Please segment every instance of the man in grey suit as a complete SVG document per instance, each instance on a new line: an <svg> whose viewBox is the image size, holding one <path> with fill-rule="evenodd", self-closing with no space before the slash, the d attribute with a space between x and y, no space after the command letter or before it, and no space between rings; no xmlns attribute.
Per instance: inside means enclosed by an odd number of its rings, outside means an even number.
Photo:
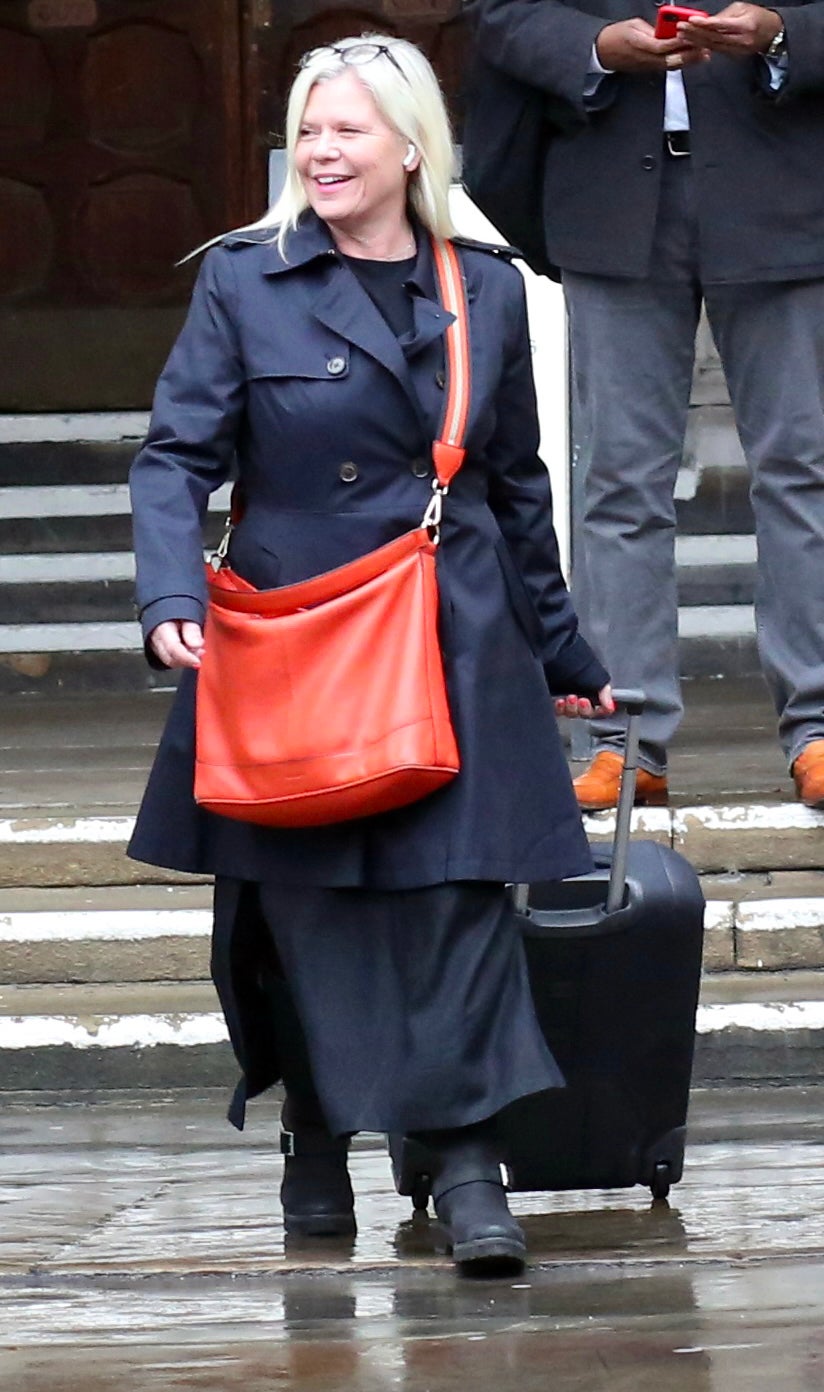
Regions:
<svg viewBox="0 0 824 1392"><path fill-rule="evenodd" d="M560 269L569 313L576 423L586 466L586 499L575 581L582 624L619 686L644 686L650 699L642 730L638 802L665 803L667 748L682 715L678 676L674 485L683 449L698 319L703 301L718 347L751 477L759 556L756 608L760 661L779 716L779 733L800 796L809 806L824 807L824 2L803 0L771 8L738 1L711 15L681 21L673 38L656 39L653 0L584 0L586 9L561 0L476 0L478 44L487 61L520 80L547 91L555 124L545 163L544 216L548 256ZM597 757L575 784L580 805L591 809L614 806L622 765L622 733L613 718L595 721Z"/></svg>

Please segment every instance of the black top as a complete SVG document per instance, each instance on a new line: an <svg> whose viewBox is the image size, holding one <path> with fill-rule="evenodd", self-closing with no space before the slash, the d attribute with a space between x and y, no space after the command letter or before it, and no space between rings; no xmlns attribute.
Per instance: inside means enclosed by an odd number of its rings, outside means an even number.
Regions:
<svg viewBox="0 0 824 1392"><path fill-rule="evenodd" d="M406 283L416 264L417 256L395 261L376 260L344 256L344 260L351 268L398 338L412 332L414 328L412 301Z"/></svg>

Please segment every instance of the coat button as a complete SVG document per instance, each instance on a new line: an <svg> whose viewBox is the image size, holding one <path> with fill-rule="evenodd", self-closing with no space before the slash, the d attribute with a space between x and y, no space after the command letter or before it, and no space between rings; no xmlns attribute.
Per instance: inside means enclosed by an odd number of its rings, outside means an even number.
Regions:
<svg viewBox="0 0 824 1392"><path fill-rule="evenodd" d="M344 463L340 466L339 475L340 479L345 483L353 483L358 477L358 469L355 463L349 461Z"/></svg>
<svg viewBox="0 0 824 1392"><path fill-rule="evenodd" d="M429 476L430 470L430 465L428 460L423 457L415 457L410 464L410 468L413 475L418 478L425 478Z"/></svg>
<svg viewBox="0 0 824 1392"><path fill-rule="evenodd" d="M340 356L331 357L327 362L327 372L333 376L338 376L346 371L346 360Z"/></svg>
<svg viewBox="0 0 824 1392"><path fill-rule="evenodd" d="M654 156L648 154L644 156L641 162L643 170L653 170L656 166L656 160Z"/></svg>
<svg viewBox="0 0 824 1392"><path fill-rule="evenodd" d="M446 373L442 370L438 370L435 375L435 381L437 386L441 389L445 389L446 383Z"/></svg>

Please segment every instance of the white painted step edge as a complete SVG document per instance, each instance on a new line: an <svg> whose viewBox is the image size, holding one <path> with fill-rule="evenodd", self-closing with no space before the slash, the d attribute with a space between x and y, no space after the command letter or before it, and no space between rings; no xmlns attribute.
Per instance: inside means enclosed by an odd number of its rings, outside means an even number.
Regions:
<svg viewBox="0 0 824 1392"><path fill-rule="evenodd" d="M128 484L108 484L20 486L0 487L0 520L15 520L29 518L84 517L117 515L126 516L130 514L130 504ZM210 511L224 511L228 509L231 485L224 484L210 495L208 506Z"/></svg>
<svg viewBox="0 0 824 1392"><path fill-rule="evenodd" d="M727 832L754 832L758 833L824 831L824 812L807 808L801 803L789 802L780 804L703 805L673 809L635 809L632 818L632 832L636 837L673 836L676 844L688 837L691 827L697 824L702 830L721 834ZM33 812L27 808L27 815L0 818L0 845L106 843L125 843L131 835L135 818L127 816L76 817ZM595 813L585 815L584 821L589 833L605 840L614 834L614 813Z"/></svg>
<svg viewBox="0 0 824 1392"><path fill-rule="evenodd" d="M108 623L76 623L0 625L0 654L117 651L139 651L143 648L140 630L137 622L112 622ZM755 636L755 620L753 607L745 605L699 606L679 610L679 637L686 640L746 639Z"/></svg>
<svg viewBox="0 0 824 1392"><path fill-rule="evenodd" d="M701 605L680 607L678 611L678 637L685 640L714 639L744 639L753 637L756 632L754 606L745 604L735 605Z"/></svg>
<svg viewBox="0 0 824 1392"><path fill-rule="evenodd" d="M135 564L133 553L129 551L92 552L45 554L12 554L0 556L0 584L13 585L123 581L134 580Z"/></svg>
<svg viewBox="0 0 824 1392"><path fill-rule="evenodd" d="M99 552L17 553L0 556L0 583L9 584L53 583L59 581L128 580L134 577L134 557L130 551ZM685 569L699 569L706 566L735 566L755 564L755 538L746 536L720 537L680 537L676 543L676 562ZM216 495L217 500L213 505L213 510L219 510L222 500Z"/></svg>
<svg viewBox="0 0 824 1392"><path fill-rule="evenodd" d="M151 1048L160 1045L172 1045L183 1048L224 1042L229 1038L221 1012L205 1012L201 1014L151 1014L125 1015L115 1018L102 1016L92 1022L86 1017L82 1020L69 1016L0 1017L0 1049L15 1050L67 1046L77 1049Z"/></svg>
<svg viewBox="0 0 824 1392"><path fill-rule="evenodd" d="M142 651L143 645L140 627L137 622L127 622L0 625L0 653L10 654L83 653L111 651L126 652Z"/></svg>
<svg viewBox="0 0 824 1392"><path fill-rule="evenodd" d="M31 911L0 913L0 944L68 943L121 941L132 942L178 937L209 937L211 930L212 915L208 909L166 909L162 910L91 910L47 912Z"/></svg>
<svg viewBox="0 0 824 1392"><path fill-rule="evenodd" d="M56 442L87 443L98 442L113 443L143 439L148 431L150 415L146 411L96 411L91 412L35 413L11 413L0 416L0 444Z"/></svg>
<svg viewBox="0 0 824 1392"><path fill-rule="evenodd" d="M211 912L207 909L170 909L22 911L0 912L0 944L89 943L150 941L173 937L208 938L211 931ZM705 911L705 930L709 931L735 927L737 931L747 933L778 933L800 929L824 928L824 897L818 896L751 900L740 903L724 900L708 900Z"/></svg>
<svg viewBox="0 0 824 1392"><path fill-rule="evenodd" d="M82 844L125 843L131 836L135 820L132 816L70 817L30 816L11 818L0 818L0 844L15 845Z"/></svg>
<svg viewBox="0 0 824 1392"><path fill-rule="evenodd" d="M112 581L133 581L135 576L135 557L130 550L113 552L46 553L14 554L0 556L0 584L12 586L63 583L92 583ZM208 559L211 552L204 550L204 560Z"/></svg>
<svg viewBox="0 0 824 1392"><path fill-rule="evenodd" d="M228 1037L223 1016L218 1011L205 1013L125 1015L115 1018L102 1016L94 1021L67 1016L0 1017L0 1051L62 1047L77 1049L145 1049L163 1045L188 1048L227 1042ZM714 1004L699 1006L696 1023L696 1034L705 1036L743 1032L792 1034L824 1031L824 1001L802 1001L798 1002Z"/></svg>
<svg viewBox="0 0 824 1392"><path fill-rule="evenodd" d="M714 567L747 566L757 564L757 544L754 534L700 534L677 536L675 543L675 557L677 566L688 569L710 566Z"/></svg>

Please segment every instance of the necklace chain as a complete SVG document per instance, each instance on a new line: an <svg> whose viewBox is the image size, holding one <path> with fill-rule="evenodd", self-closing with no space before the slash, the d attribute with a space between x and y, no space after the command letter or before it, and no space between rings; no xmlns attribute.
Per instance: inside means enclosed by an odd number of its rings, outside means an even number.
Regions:
<svg viewBox="0 0 824 1392"><path fill-rule="evenodd" d="M416 251L416 243L414 237L411 237L401 252L388 255L379 256L369 251L369 239L361 239L353 237L350 239L366 251L368 255L363 259L370 259L387 262L400 261L410 258Z"/></svg>

